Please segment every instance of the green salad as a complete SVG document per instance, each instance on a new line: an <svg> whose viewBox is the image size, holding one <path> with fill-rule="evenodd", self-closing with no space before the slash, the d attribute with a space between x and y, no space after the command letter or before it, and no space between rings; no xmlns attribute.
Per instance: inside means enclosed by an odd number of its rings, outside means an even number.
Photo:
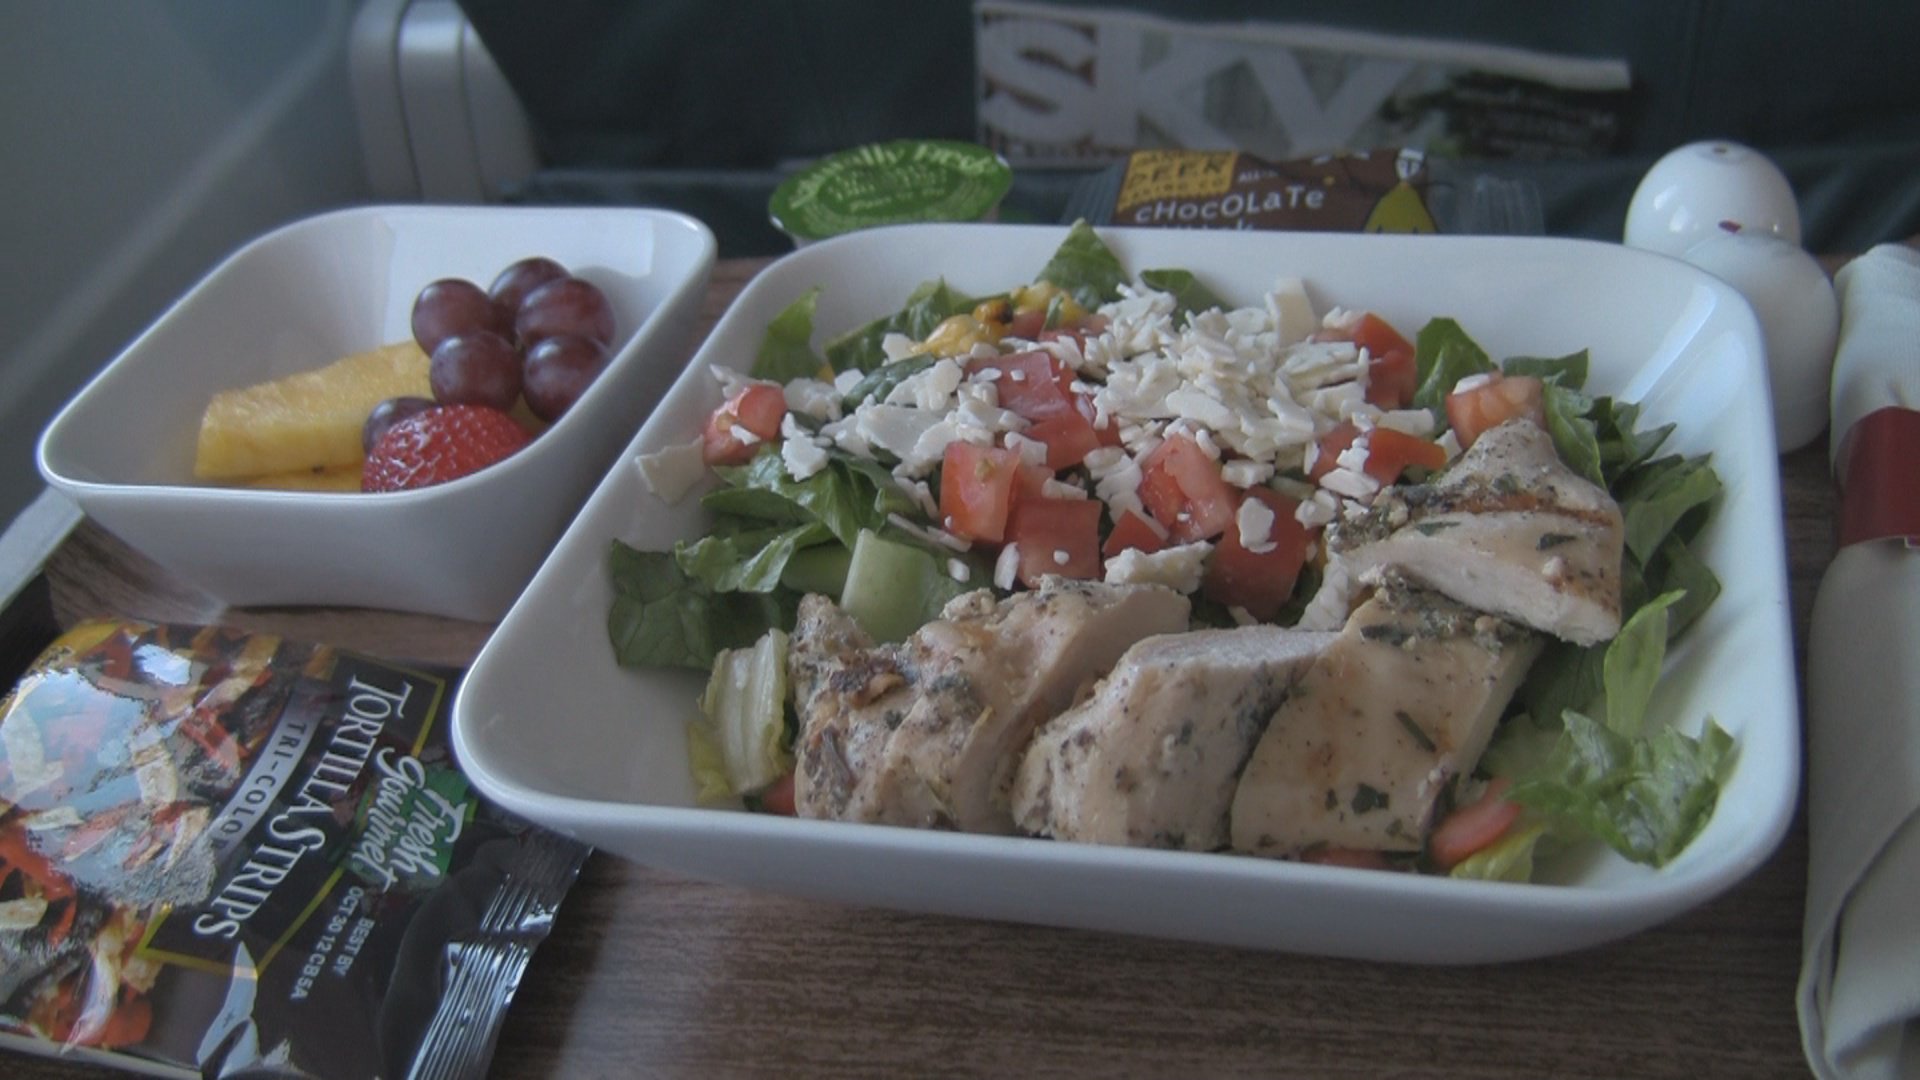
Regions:
<svg viewBox="0 0 1920 1080"><path fill-rule="evenodd" d="M1179 589L1189 599L1195 628L1269 624L1337 630L1354 598L1334 587L1326 532L1388 493L1433 484L1481 434L1519 417L1543 427L1565 467L1608 493L1620 511L1619 633L1593 645L1551 639L1525 675L1478 762L1448 785L1421 850L1321 859L1522 882L1555 846L1599 840L1632 861L1659 867L1684 849L1711 816L1734 742L1710 717L1694 738L1648 710L1669 647L1714 601L1720 585L1692 548L1722 487L1707 458L1660 452L1673 426L1640 429L1638 406L1587 389L1588 355L1494 359L1453 319L1434 317L1408 338L1368 310L1314 311L1303 283L1289 280L1236 309L1205 284L1205 267L1129 270L1083 222L1028 282L976 296L937 279L918 286L900 307L814 346L817 289L799 296L772 320L749 373L717 372L724 398L698 442L641 461L650 486L667 497L669 472L700 474L692 489L709 523L705 536L656 552L613 542L608 634L620 665L701 669L710 679L690 728L690 762L701 798L787 814L795 811L795 747L805 725L788 667L801 597L831 597L881 647L906 640L959 596L982 589L1011 598L1052 576Z"/></svg>

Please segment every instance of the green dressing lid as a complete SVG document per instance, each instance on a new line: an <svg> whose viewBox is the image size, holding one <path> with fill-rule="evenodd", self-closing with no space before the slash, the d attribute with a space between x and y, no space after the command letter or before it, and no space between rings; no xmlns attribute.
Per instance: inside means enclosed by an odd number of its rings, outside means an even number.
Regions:
<svg viewBox="0 0 1920 1080"><path fill-rule="evenodd" d="M983 220L993 212L1012 184L1012 170L996 153L975 144L948 140L899 140L860 146L829 156L788 177L775 190L769 203L772 222L797 241L817 240L873 226L911 222Z"/></svg>

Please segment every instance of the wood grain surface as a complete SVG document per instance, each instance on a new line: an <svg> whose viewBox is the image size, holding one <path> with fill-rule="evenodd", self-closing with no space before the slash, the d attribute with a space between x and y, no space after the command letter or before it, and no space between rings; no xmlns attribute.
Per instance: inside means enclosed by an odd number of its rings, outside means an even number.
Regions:
<svg viewBox="0 0 1920 1080"><path fill-rule="evenodd" d="M1804 809L1777 853L1744 882L1690 914L1616 944L1546 960L1487 967L1426 968L1265 953L825 905L670 876L605 856L592 857L523 981L498 1043L492 1074L499 1077L1060 1075L1565 1078L1682 1077L1694 1080L1807 1075L1794 1012L1806 864ZM57 613L63 621L100 610L145 618L221 620L389 655L461 663L483 643L488 626L363 610L229 610L171 578L91 523L83 523L47 564ZM1831 555L1835 501L1821 443L1782 460L1786 541L1799 672L1812 596ZM723 261L715 271L700 337L764 261ZM38 1080L96 1075L92 1066L0 1055L0 1074Z"/></svg>

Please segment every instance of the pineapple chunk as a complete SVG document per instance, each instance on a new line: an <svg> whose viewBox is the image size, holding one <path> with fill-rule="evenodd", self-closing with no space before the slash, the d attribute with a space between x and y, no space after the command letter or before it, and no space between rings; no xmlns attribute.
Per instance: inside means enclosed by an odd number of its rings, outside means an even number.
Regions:
<svg viewBox="0 0 1920 1080"><path fill-rule="evenodd" d="M380 401L397 396L431 397L428 357L411 341L354 354L319 369L215 395L202 417L194 473L201 480L226 481L355 465L363 459L361 432L368 414Z"/></svg>
<svg viewBox="0 0 1920 1080"><path fill-rule="evenodd" d="M354 464L271 474L252 478L245 481L246 486L257 489L297 491L360 492L362 482L362 464Z"/></svg>

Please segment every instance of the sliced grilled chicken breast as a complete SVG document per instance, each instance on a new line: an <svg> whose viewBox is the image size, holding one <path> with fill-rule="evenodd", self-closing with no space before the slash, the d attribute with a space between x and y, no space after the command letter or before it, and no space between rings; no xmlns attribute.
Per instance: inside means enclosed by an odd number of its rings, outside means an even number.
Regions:
<svg viewBox="0 0 1920 1080"><path fill-rule="evenodd" d="M1270 856L1293 856L1318 846L1409 852L1421 850L1436 800L1452 777L1475 767L1509 699L1544 642L1537 634L1495 617L1468 610L1438 593L1392 578L1362 604L1281 705L1255 747L1233 796L1230 841L1235 850Z"/></svg>
<svg viewBox="0 0 1920 1080"><path fill-rule="evenodd" d="M865 644L819 615L831 602L809 597L794 635L799 644L790 663L802 717L795 804L808 816L1003 833L1015 831L1008 795L1014 771L1038 723L1062 711L1140 638L1185 629L1189 606L1183 595L1162 586L1112 585L1048 577L1035 589L997 602L984 590L958 597L930 624L896 647Z"/></svg>
<svg viewBox="0 0 1920 1080"><path fill-rule="evenodd" d="M1131 646L1090 698L1040 727L1027 751L1013 786L1014 821L1025 831L1062 840L1194 850L1214 850L1227 844L1229 809L1240 773L1269 719L1310 664L1338 635L1260 626L1153 636Z"/></svg>
<svg viewBox="0 0 1920 1080"><path fill-rule="evenodd" d="M1462 457L1433 483L1388 488L1368 511L1329 528L1329 545L1357 579L1384 567L1393 567L1463 604L1580 644L1591 644L1614 637L1621 623L1621 579L1624 526L1620 509L1606 491L1573 472L1559 458L1548 433L1526 420L1513 420L1482 434Z"/></svg>

